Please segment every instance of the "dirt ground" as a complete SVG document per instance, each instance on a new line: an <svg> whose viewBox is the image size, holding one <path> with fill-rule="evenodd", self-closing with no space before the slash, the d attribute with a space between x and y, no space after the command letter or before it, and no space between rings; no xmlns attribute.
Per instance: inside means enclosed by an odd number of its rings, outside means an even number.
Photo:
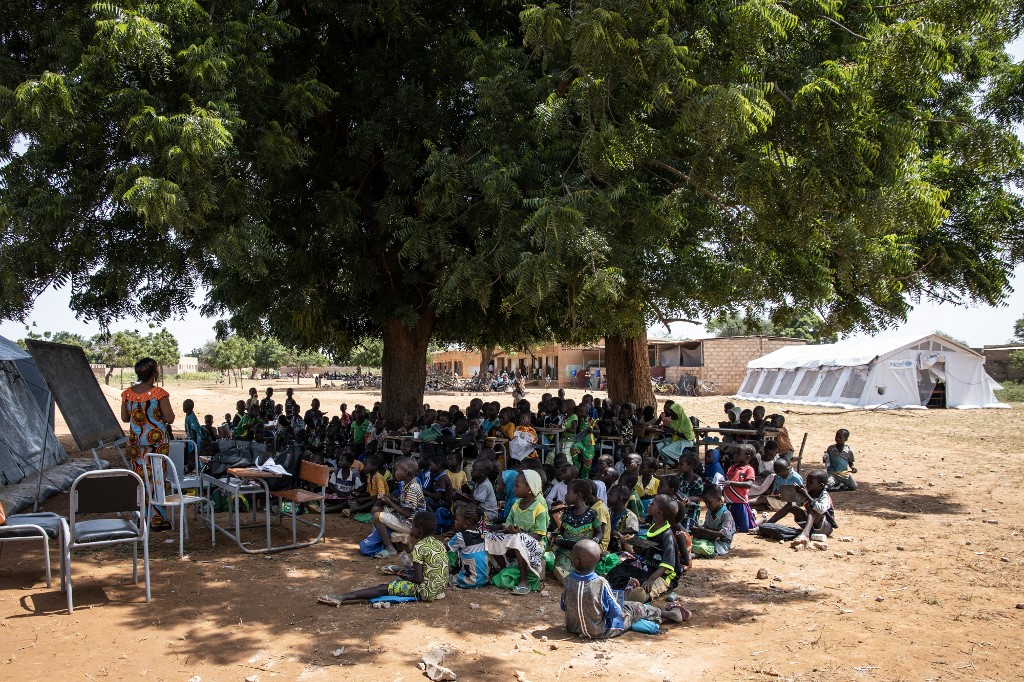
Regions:
<svg viewBox="0 0 1024 682"><path fill-rule="evenodd" d="M45 588L38 551L18 544L3 548L0 587L0 679L35 680L57 677L86 680L301 680L364 679L394 682L426 679L416 666L423 654L442 643L454 651L444 662L464 680L772 680L1022 680L1019 664L1024 655L1018 628L1024 625L1023 523L1016 510L1024 472L1018 461L1024 436L1021 410L850 412L778 405L768 412L785 410L794 445L808 432L805 460L815 467L837 428L848 427L857 457L859 491L834 494L840 526L825 551L803 550L738 535L727 559L698 562L677 590L695 616L687 624L665 628L659 637L629 633L615 640L595 643L571 639L562 628L558 584L521 598L499 590L449 591L446 600L377 610L361 604L335 609L314 605L315 595L385 582L374 561L358 556L357 544L370 527L338 516L329 517L327 540L311 548L267 556L246 556L227 538L219 537L215 548L197 521L181 561L169 534L153 534L151 604L146 605L142 585L131 585L131 554L117 549L79 554L74 563L76 612L67 615L55 575L54 589ZM219 419L245 391L221 386L168 384L175 406L191 396L200 415L210 412ZM308 379L296 392L304 409L314 394L332 415L340 402L372 404L373 394L311 388ZM686 412L705 421L718 421L723 398L684 398ZM468 395L427 396L434 405L467 404ZM67 514L67 495L51 497L44 508ZM62 423L57 424L66 445L73 444ZM760 568L768 569L769 580L755 578ZM272 382L281 397L287 381ZM247 536L258 544L259 530Z"/></svg>

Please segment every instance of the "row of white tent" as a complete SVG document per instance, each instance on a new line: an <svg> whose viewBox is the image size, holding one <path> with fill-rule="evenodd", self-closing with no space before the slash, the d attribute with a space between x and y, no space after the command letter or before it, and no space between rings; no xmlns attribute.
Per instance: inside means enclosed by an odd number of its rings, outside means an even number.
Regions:
<svg viewBox="0 0 1024 682"><path fill-rule="evenodd" d="M880 408L923 408L929 405L954 408L1010 407L997 401L993 392L1001 387L985 373L983 355L937 333L922 337L905 337L889 339L858 339L823 345L794 345L784 347L748 363L746 375L736 396L766 402L779 402L839 407Z"/></svg>

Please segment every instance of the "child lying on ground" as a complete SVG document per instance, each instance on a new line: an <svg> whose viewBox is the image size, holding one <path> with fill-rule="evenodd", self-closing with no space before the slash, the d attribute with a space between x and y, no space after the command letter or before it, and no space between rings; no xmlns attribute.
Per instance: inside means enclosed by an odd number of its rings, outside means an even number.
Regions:
<svg viewBox="0 0 1024 682"><path fill-rule="evenodd" d="M689 613L676 604L666 610L637 602L625 602L621 607L616 600L607 581L594 572L601 555L600 547L591 540L582 540L573 547L571 558L574 569L563 581L564 590L561 599L561 607L565 614L565 628L571 634L593 639L608 638L620 635L638 620L648 620L658 623L665 621L678 623L688 619Z"/></svg>
<svg viewBox="0 0 1024 682"><path fill-rule="evenodd" d="M411 554L412 568L401 572L396 580L373 587L341 594L319 596L317 602L336 607L347 601L368 600L385 596L415 597L424 602L444 598L449 579L449 573L447 553L441 541L433 536L435 521L434 515L428 512L419 512L412 517L411 541L415 543Z"/></svg>

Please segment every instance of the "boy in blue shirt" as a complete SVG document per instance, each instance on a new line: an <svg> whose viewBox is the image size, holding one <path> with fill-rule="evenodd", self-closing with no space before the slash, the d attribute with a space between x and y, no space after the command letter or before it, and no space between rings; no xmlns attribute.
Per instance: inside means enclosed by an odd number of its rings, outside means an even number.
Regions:
<svg viewBox="0 0 1024 682"><path fill-rule="evenodd" d="M675 603L665 610L649 604L627 601L620 605L606 579L596 574L595 569L601 555L600 546L592 540L583 539L573 547L571 559L574 570L564 580L560 606L565 613L565 628L571 634L592 639L601 639L619 636L639 620L647 620L659 624L665 621L677 623L688 620L690 613Z"/></svg>

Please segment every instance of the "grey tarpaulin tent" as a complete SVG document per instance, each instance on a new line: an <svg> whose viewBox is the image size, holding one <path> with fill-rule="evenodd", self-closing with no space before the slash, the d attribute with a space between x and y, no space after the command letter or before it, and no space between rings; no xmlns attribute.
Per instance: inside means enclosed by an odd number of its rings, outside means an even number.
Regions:
<svg viewBox="0 0 1024 682"><path fill-rule="evenodd" d="M9 340L0 335L0 486L13 484L46 468L67 461L68 455L53 433L53 398L31 355Z"/></svg>

